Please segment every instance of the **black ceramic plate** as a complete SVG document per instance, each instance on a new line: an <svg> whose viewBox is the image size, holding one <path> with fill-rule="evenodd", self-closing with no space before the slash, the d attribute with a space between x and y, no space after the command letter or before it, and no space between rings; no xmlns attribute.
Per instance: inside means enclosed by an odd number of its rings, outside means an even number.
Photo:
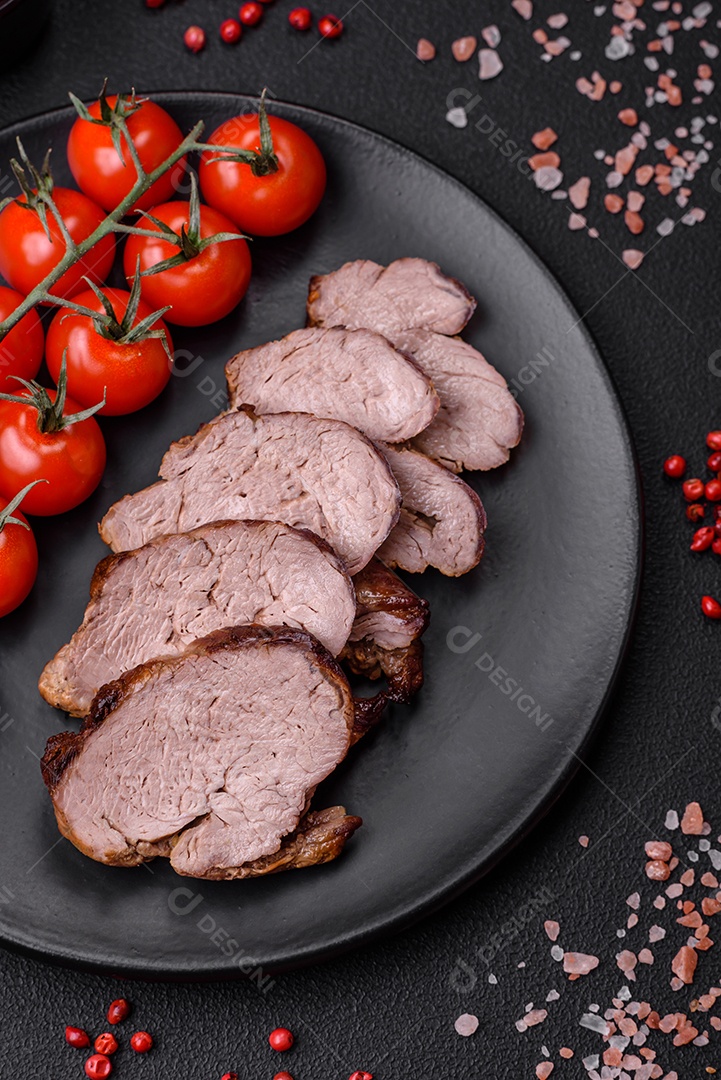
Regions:
<svg viewBox="0 0 721 1080"><path fill-rule="evenodd" d="M254 243L255 272L249 294L237 313L212 328L176 333L186 368L157 403L135 417L105 421L110 461L101 488L86 505L60 519L36 523L41 556L40 578L29 602L0 624L0 729L3 872L0 884L0 939L37 955L104 971L171 977L228 975L287 967L326 956L403 925L438 906L488 869L539 817L571 775L609 695L627 640L638 580L640 513L634 458L621 408L594 345L559 286L519 238L468 190L420 158L365 130L312 111L273 104L280 114L299 121L318 141L329 165L329 194L312 222L289 238ZM167 444L212 417L222 405L223 363L234 351L281 335L303 324L307 278L359 257L385 262L407 254L431 259L465 282L481 302L467 335L516 386L527 420L525 438L507 468L470 477L488 510L487 555L473 574L455 581L430 572L412 583L431 602L432 624L426 636L427 683L414 708L396 708L381 728L359 746L316 796L318 807L341 802L366 822L341 859L326 867L251 882L205 883L176 877L164 861L133 870L108 869L85 858L58 835L38 764L47 736L68 724L38 696L36 681L44 664L81 622L93 567L106 552L94 525L115 498L152 482ZM9 160L18 133L34 158L52 143L58 182L66 182L63 147L72 115L64 110L23 123L0 135L0 162ZM230 95L175 94L162 99L186 130L201 116L212 127L249 103Z"/></svg>

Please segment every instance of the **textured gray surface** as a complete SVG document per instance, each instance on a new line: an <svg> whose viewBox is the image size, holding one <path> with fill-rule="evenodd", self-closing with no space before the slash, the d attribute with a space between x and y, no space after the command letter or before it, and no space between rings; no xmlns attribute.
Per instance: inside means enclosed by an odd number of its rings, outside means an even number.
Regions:
<svg viewBox="0 0 721 1080"><path fill-rule="evenodd" d="M332 963L280 977L267 995L245 985L183 986L131 983L121 989L135 1003L137 1024L158 1035L158 1052L149 1058L117 1061L120 1076L186 1075L211 1080L233 1067L243 1076L271 1077L282 1066L300 1080L343 1080L355 1068L366 1068L382 1080L415 1075L531 1077L543 1042L591 1053L598 1045L577 1021L591 1000L605 1005L620 983L614 968L615 932L628 915L624 899L642 880L642 844L661 829L666 809L697 797L719 830L718 757L721 735L712 720L721 689L718 673L719 627L699 619L696 596L718 588L718 563L687 558L677 501L658 473L668 451L694 452L700 468L703 432L719 423L719 383L707 361L719 345L715 287L720 198L705 174L696 185L710 217L702 227L678 230L652 253L635 281L612 254L629 245L621 222L603 218L604 237L612 250L567 231L563 207L543 199L473 127L459 133L444 122L446 95L456 86L477 90L474 63L459 69L447 56L422 69L397 37L412 42L422 33L441 44L496 20L504 34L505 74L483 89L485 109L520 145L547 122L563 133L566 152L598 181L606 169L590 159L590 147L618 144L615 102L589 109L572 87L579 70L566 61L543 66L526 30L499 0L479 14L472 0L400 5L374 0L375 15L362 3L350 17L347 37L296 62L309 45L286 29L279 0L263 28L232 52L213 41L205 54L192 58L179 47L178 34L192 20L211 25L227 13L208 1L170 5L164 13L145 13L140 4L59 0L49 34L35 56L13 72L0 74L0 121L4 124L62 103L68 86L89 97L105 73L116 83L135 82L144 89L228 89L254 92L265 82L280 97L323 108L381 131L438 162L478 192L522 234L559 277L591 328L618 386L632 426L646 489L647 561L639 620L624 675L588 764L557 807L505 863L462 898L408 932ZM63 1024L80 1023L99 1031L107 1002L121 992L117 981L64 972L7 954L2 955L0 1076L33 1076L39 1064L51 1080L82 1075L79 1054L61 1045ZM565 945L602 955L603 967L589 981L563 986L539 925L546 916L560 919ZM655 1001L664 1009L688 1006L667 988L671 944L659 950L656 968L638 975L641 997L657 986ZM530 1000L539 1004L554 984L563 994L545 1025L519 1037L512 1024ZM719 1062L716 1052L691 1048L666 1060L684 1080ZM281 1061L266 1048L265 1032L279 1022L296 1029L297 1048ZM585 5L573 41L591 57L603 56L590 5ZM452 1029L456 1015L477 1012L482 1027L473 1039L461 1040ZM695 48L681 38L673 66L691 69L699 61ZM477 973L478 983L464 994L464 979L452 976L459 957ZM629 85L646 81L636 64L619 76ZM582 832L592 839L586 857L576 840ZM525 907L517 934L507 921ZM583 1075L578 1062L555 1075ZM719 973L712 951L705 960L706 971ZM488 986L484 975L492 968L500 985ZM599 137L587 133L590 114Z"/></svg>

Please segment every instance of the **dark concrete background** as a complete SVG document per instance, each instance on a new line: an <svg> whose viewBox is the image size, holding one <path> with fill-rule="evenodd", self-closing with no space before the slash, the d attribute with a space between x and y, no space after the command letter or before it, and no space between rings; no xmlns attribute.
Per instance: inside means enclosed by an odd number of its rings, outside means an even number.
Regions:
<svg viewBox="0 0 721 1080"><path fill-rule="evenodd" d="M296 34L286 25L287 0L270 5L264 25L231 50L215 39L215 27L234 7L209 0L172 1L160 12L147 11L140 0L56 0L51 24L35 54L11 71L0 73L0 125L64 104L68 89L91 98L106 74L113 86L151 90L214 89L256 93L266 83L274 95L359 122L413 148L468 184L514 226L559 277L601 348L629 416L645 485L647 560L638 622L624 674L588 762L557 806L515 853L467 894L412 930L330 964L282 976L266 996L243 984L203 985L125 984L44 966L17 956L0 953L0 1076L60 1080L81 1075L81 1057L61 1043L67 1021L99 1030L106 1003L121 992L133 1000L138 1024L157 1035L158 1049L146 1059L118 1062L118 1075L214 1080L231 1067L242 1077L264 1078L285 1067L299 1080L343 1080L357 1067L385 1080L416 1077L532 1077L546 1042L560 1076L584 1076L580 1056L598 1051L598 1038L577 1025L590 1001L606 1006L621 982L612 959L627 915L625 897L643 881L643 843L662 830L665 812L696 797L721 832L718 766L721 735L713 716L721 692L720 627L700 618L698 596L719 589L720 564L687 556L678 498L660 474L661 461L672 451L687 452L700 469L705 431L721 424L720 382L709 359L720 346L718 243L721 197L711 182L718 150L696 180L694 202L709 211L704 224L678 230L654 249L637 275L627 274L617 256L624 247L651 248L659 219L682 212L649 194L647 232L637 244L618 220L594 211L604 242L567 230L567 210L538 191L472 123L483 114L524 149L534 131L550 124L560 133L564 161L573 177L587 172L598 185L607 170L591 152L623 145L616 114L621 105L642 103L647 75L640 56L613 66L602 56L610 24L577 2L569 36L585 56L575 64L566 55L546 66L525 25L503 0L423 0L417 3L361 0L347 17L347 35L305 54L315 39ZM448 55L451 41L495 21L502 30L505 71L493 83L478 84L475 61L459 66ZM601 969L586 982L564 984L540 925L548 917L561 921L565 945L602 956ZM691 994L673 995L669 988L671 944L639 978L639 993L663 1008L687 1009ZM721 1063L713 1044L659 1056L685 1080ZM620 96L593 105L574 90L574 80L597 67L625 84ZM444 121L448 96L456 87L484 95L467 130L457 131ZM554 985L562 994L543 1026L519 1036L512 1023L532 1000L539 1006ZM651 114L655 137L714 109L656 105ZM672 64L687 80L702 57L697 34L680 34ZM266 1032L279 1022L295 1029L299 1043L283 1063L267 1049ZM184 52L180 37L191 21L207 26L210 46L197 57ZM452 1022L465 1010L479 1015L481 1027L471 1040L457 1037ZM436 42L442 55L422 66L411 49L421 34ZM703 991L720 969L712 951L704 958ZM580 1057L566 1065L556 1055L561 1045L576 1047ZM559 10L547 1L536 6L544 16ZM579 833L591 837L586 854L577 842Z"/></svg>

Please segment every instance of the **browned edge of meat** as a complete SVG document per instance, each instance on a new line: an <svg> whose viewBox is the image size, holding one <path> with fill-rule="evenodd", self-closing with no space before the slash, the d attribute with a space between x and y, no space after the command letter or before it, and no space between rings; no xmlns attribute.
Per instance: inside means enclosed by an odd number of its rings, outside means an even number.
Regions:
<svg viewBox="0 0 721 1080"><path fill-rule="evenodd" d="M420 640L430 621L430 609L427 601L416 594L378 559L374 558L354 579L358 609L356 628L340 657L354 673L375 681L385 675L388 688L376 697L364 700L360 708L356 697L357 727L365 723L368 729L379 721L385 701L407 704L423 685L423 646ZM365 626L358 620L367 620Z"/></svg>
<svg viewBox="0 0 721 1080"><path fill-rule="evenodd" d="M138 688L167 663L167 658L156 658L133 669L100 689L92 703L89 715L83 720L79 733L63 732L49 738L41 763L43 779L52 795L64 772L80 751L87 737ZM342 669L325 648L310 635L303 631L287 627L265 627L258 624L251 624L216 631L193 643L176 660L194 653L210 655L266 642L274 645L295 644L309 650L317 662L320 670L333 679L346 680Z"/></svg>
<svg viewBox="0 0 721 1080"><path fill-rule="evenodd" d="M300 869L333 861L342 853L346 843L363 822L360 817L347 815L344 807L338 806L320 811L309 811L301 820L295 832L282 839L280 850L271 855L265 856L236 868L212 870L205 875L206 880L234 880L265 876L292 869Z"/></svg>
<svg viewBox="0 0 721 1080"><path fill-rule="evenodd" d="M385 695L388 701L407 705L423 686L424 680L423 658L424 648L422 641L418 640L405 648L394 650L384 649L368 639L355 642L349 642L341 656L355 674L374 680L384 676L387 682L387 689ZM381 717L369 721L369 726L373 726ZM376 701L376 697L368 700ZM376 715L372 709L372 716Z"/></svg>

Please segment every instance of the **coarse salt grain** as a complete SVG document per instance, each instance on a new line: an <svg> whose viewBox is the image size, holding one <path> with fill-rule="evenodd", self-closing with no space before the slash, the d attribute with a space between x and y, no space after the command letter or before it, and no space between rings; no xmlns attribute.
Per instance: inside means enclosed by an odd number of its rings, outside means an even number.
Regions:
<svg viewBox="0 0 721 1080"><path fill-rule="evenodd" d="M557 940L560 930L560 926L558 922L553 920L546 920L544 923L544 929L549 939L553 942Z"/></svg>
<svg viewBox="0 0 721 1080"><path fill-rule="evenodd" d="M554 1064L550 1061L542 1061L536 1067L536 1077L540 1080L546 1080L550 1076L554 1069Z"/></svg>
<svg viewBox="0 0 721 1080"><path fill-rule="evenodd" d="M533 5L531 0L512 0L512 6L517 13L525 20L530 20L533 14Z"/></svg>
<svg viewBox="0 0 721 1080"><path fill-rule="evenodd" d="M479 1020L475 1015L469 1014L463 1014L456 1019L454 1026L457 1033L464 1037L469 1037L475 1033L479 1026Z"/></svg>
<svg viewBox="0 0 721 1080"><path fill-rule="evenodd" d="M579 953L565 952L563 955L563 963L564 971L569 974L586 975L599 966L599 958L592 955Z"/></svg>
<svg viewBox="0 0 721 1080"><path fill-rule="evenodd" d="M481 34L488 47L495 50L501 41L501 34L498 28L494 23L481 31Z"/></svg>
<svg viewBox="0 0 721 1080"><path fill-rule="evenodd" d="M558 187L563 181L563 174L558 168L551 166L543 166L533 173L535 185L541 190L551 191Z"/></svg>
<svg viewBox="0 0 721 1080"><path fill-rule="evenodd" d="M591 182L589 177L583 176L574 184L569 187L568 193L569 199L574 208L578 210L583 209L587 206L589 195Z"/></svg>
<svg viewBox="0 0 721 1080"><path fill-rule="evenodd" d="M416 51L416 55L419 60L426 62L433 60L436 55L436 46L426 38L420 38L417 44Z"/></svg>
<svg viewBox="0 0 721 1080"><path fill-rule="evenodd" d="M446 115L446 120L453 126L458 129L462 129L468 126L468 115L462 106L458 106L450 109Z"/></svg>
<svg viewBox="0 0 721 1080"><path fill-rule="evenodd" d="M503 63L499 55L494 49L483 48L479 50L479 78L483 81L487 81L496 77L503 69Z"/></svg>
<svg viewBox="0 0 721 1080"><path fill-rule="evenodd" d="M538 150L545 151L556 142L558 137L556 132L551 127L547 127L531 135L531 141Z"/></svg>
<svg viewBox="0 0 721 1080"><path fill-rule="evenodd" d="M636 249L627 249L622 252L622 258L624 262L630 269L634 270L639 268L643 261L644 253Z"/></svg>
<svg viewBox="0 0 721 1080"><path fill-rule="evenodd" d="M459 62L467 62L475 53L477 46L477 38L473 36L468 36L457 39L453 42L451 47L453 57Z"/></svg>

